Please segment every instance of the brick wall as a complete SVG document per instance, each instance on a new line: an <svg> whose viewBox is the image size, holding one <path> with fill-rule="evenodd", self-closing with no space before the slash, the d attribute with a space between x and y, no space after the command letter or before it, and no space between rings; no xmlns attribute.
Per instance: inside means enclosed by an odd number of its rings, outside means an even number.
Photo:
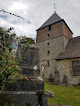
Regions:
<svg viewBox="0 0 80 106"><path fill-rule="evenodd" d="M62 35L63 35L62 31L63 33L62 28L62 22L60 22L52 25L51 26L51 31L48 31L48 26L44 28L38 30L37 33L37 42L40 42L48 39ZM48 35L49 33L49 37Z"/></svg>
<svg viewBox="0 0 80 106"><path fill-rule="evenodd" d="M64 36L68 39L72 38L72 34L64 22L63 23L63 32Z"/></svg>
<svg viewBox="0 0 80 106"><path fill-rule="evenodd" d="M39 42L49 39L59 36L63 35L68 39L72 37L72 34L66 25L63 21L61 21L52 25L51 26L51 31L48 31L48 26L44 28L38 30L37 32L37 36L36 41Z"/></svg>

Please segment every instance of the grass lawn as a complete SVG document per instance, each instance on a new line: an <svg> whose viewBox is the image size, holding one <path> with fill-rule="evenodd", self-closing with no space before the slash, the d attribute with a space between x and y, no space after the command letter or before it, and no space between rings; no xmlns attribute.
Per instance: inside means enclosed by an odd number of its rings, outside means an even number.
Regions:
<svg viewBox="0 0 80 106"><path fill-rule="evenodd" d="M49 90L55 93L55 97L53 98L48 98L48 104L52 104L61 105L67 105L76 106L80 106L80 86L75 86L71 88L70 87L66 87L57 85L50 85L49 83L45 83L45 89L48 90Z"/></svg>

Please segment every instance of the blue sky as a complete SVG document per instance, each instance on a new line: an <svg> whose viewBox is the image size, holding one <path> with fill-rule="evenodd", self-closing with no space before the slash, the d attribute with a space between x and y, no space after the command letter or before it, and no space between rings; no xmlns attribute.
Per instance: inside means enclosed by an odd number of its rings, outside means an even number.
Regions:
<svg viewBox="0 0 80 106"><path fill-rule="evenodd" d="M5 19L8 18L8 16L4 14L2 15L0 15L0 19L1 18Z"/></svg>
<svg viewBox="0 0 80 106"><path fill-rule="evenodd" d="M36 38L36 29L37 29L51 16L54 12L54 2L56 5L56 9L57 7L56 11L59 16L66 21L66 22L74 34L72 35L75 36L79 36L80 34L80 18L79 20L80 14L80 0L66 0L68 1L64 0L5 0L5 2L1 0L0 1L0 10L2 9L4 10L12 13L22 17L26 19L21 19L21 18L10 15L6 13L5 14L1 12L0 13L0 26L2 26L6 28L10 27L14 27L15 31L15 32L18 36L23 35L24 37L24 35L28 37Z"/></svg>
<svg viewBox="0 0 80 106"><path fill-rule="evenodd" d="M18 46L18 45L14 43L12 43L12 47L16 48L17 50Z"/></svg>

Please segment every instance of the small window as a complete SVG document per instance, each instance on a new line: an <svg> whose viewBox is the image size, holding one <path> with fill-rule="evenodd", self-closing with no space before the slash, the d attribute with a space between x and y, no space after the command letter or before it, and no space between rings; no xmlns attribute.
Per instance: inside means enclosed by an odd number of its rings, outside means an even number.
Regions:
<svg viewBox="0 0 80 106"><path fill-rule="evenodd" d="M48 60L47 62L48 68L50 65L49 61Z"/></svg>
<svg viewBox="0 0 80 106"><path fill-rule="evenodd" d="M47 51L48 54L50 54L50 51Z"/></svg>
<svg viewBox="0 0 80 106"><path fill-rule="evenodd" d="M49 25L49 30L48 28L49 32L51 29L51 25Z"/></svg>
<svg viewBox="0 0 80 106"><path fill-rule="evenodd" d="M49 33L48 36L49 38Z"/></svg>
<svg viewBox="0 0 80 106"><path fill-rule="evenodd" d="M49 43L46 44L49 45Z"/></svg>

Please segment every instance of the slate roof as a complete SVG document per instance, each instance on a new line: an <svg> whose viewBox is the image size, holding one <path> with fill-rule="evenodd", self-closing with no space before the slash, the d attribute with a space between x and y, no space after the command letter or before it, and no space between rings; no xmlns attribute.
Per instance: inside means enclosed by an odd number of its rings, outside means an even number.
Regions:
<svg viewBox="0 0 80 106"><path fill-rule="evenodd" d="M54 13L42 26L38 29L36 30L38 30L45 27L53 24L58 22L63 21L71 32L73 35L73 33L64 20L65 19L63 19L60 17L59 16L57 13Z"/></svg>
<svg viewBox="0 0 80 106"><path fill-rule="evenodd" d="M42 25L40 28L43 28L47 26L57 22L63 20L55 13Z"/></svg>
<svg viewBox="0 0 80 106"><path fill-rule="evenodd" d="M80 36L72 38L69 40L64 52L61 52L58 56L56 60L59 60L72 58L76 58L80 57Z"/></svg>

